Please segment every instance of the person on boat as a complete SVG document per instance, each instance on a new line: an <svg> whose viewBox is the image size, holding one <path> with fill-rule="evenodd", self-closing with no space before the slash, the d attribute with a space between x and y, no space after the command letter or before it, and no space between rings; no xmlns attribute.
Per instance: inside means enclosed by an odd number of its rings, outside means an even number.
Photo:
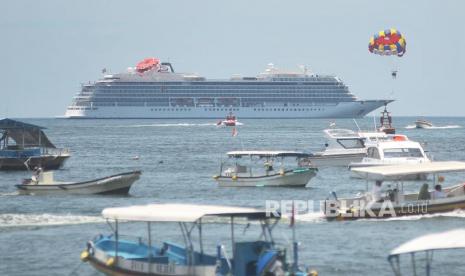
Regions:
<svg viewBox="0 0 465 276"><path fill-rule="evenodd" d="M32 184L38 184L40 177L40 176L42 172L43 171L41 167L36 166L35 168L34 166L33 174L31 178L32 182Z"/></svg>
<svg viewBox="0 0 465 276"><path fill-rule="evenodd" d="M375 184L373 187L371 195L372 195L372 201L375 202L383 202L384 200L382 196L382 189L381 191L382 182L381 180L377 180L375 183Z"/></svg>
<svg viewBox="0 0 465 276"><path fill-rule="evenodd" d="M446 196L446 195L442 190L442 186L440 184L436 184L438 185L435 185L435 189L432 193L432 199L436 199L445 198Z"/></svg>

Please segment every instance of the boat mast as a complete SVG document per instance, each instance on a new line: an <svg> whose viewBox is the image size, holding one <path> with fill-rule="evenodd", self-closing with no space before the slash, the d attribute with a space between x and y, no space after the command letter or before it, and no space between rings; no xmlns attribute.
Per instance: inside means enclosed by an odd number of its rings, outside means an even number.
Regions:
<svg viewBox="0 0 465 276"><path fill-rule="evenodd" d="M151 222L148 222L147 224L148 238L148 242L149 252L148 257L149 263L151 263L152 257L152 248L151 231ZM149 271L149 273L151 269L151 265L148 266Z"/></svg>
<svg viewBox="0 0 465 276"><path fill-rule="evenodd" d="M231 235L232 251L232 257L234 260L235 256L235 246L234 229L234 216L231 216ZM233 275L234 274L233 267L231 267L231 271Z"/></svg>

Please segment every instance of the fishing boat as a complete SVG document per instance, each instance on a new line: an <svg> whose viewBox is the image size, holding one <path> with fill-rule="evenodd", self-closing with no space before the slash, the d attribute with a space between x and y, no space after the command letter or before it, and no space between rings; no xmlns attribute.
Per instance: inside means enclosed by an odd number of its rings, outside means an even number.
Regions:
<svg viewBox="0 0 465 276"><path fill-rule="evenodd" d="M395 134L395 129L392 125L392 118L391 113L387 111L387 104L385 104L385 108L384 109L381 113L380 122L380 126L378 130L386 133L387 134Z"/></svg>
<svg viewBox="0 0 465 276"><path fill-rule="evenodd" d="M422 119L419 119L415 121L415 127L418 128L422 129L426 128L430 128L433 127L433 124L430 122L426 120Z"/></svg>
<svg viewBox="0 0 465 276"><path fill-rule="evenodd" d="M20 194L29 195L44 195L67 194L78 194L82 195L91 194L126 195L127 195L133 183L139 179L142 171L135 171L122 173L88 181L78 182L58 182L54 180L53 173L52 171L46 171L41 173L36 177L29 179L25 179L22 184L16 185L16 187Z"/></svg>
<svg viewBox="0 0 465 276"><path fill-rule="evenodd" d="M293 246L294 259L291 265L287 261L286 250L277 246L273 238L272 232L282 216L252 208L206 205L180 204L151 204L147 205L112 208L107 208L102 211L103 216L111 227L113 233L109 235L99 235L88 242L86 248L81 254L81 260L88 262L99 271L109 275L188 275L201 276L232 275L241 276L264 275L310 275L300 269L298 263L298 244L294 239ZM229 251L223 244L208 247L203 239L207 237L205 229L207 224L214 224L221 228L220 224L229 224L231 247ZM167 241L154 241L154 225L160 227L163 222L166 227L177 224L180 228L180 234L176 241L184 241L183 245ZM132 237L122 234L122 222L133 223L141 222L146 225L144 237ZM242 225L241 230L244 236L246 232L257 232L258 240L252 240L238 241L237 224Z"/></svg>
<svg viewBox="0 0 465 276"><path fill-rule="evenodd" d="M350 163L349 168L351 171L351 176L357 178L363 178L364 176L359 174L357 170L352 169L357 168L364 167L381 166L399 164L411 164L431 162L420 143L409 140L406 135L391 135L389 140L379 141L368 146L367 151L367 156L365 157L359 162ZM425 179L427 175L423 174L418 175L411 175L405 176L412 180L419 179Z"/></svg>
<svg viewBox="0 0 465 276"><path fill-rule="evenodd" d="M439 173L456 172L465 172L465 162L449 161L435 162L372 167L356 168L354 169L368 181L371 180L375 182L370 192L367 184L365 193L356 196L352 198L338 198L335 192L331 192L331 198L325 200L322 207L325 215L328 219L335 219L340 220L366 218L384 218L404 216L430 214L453 211L457 209L465 209L465 186L463 183L450 186L443 188L440 183L445 179L442 177L436 177ZM417 192L404 191L405 184L403 179L410 175L417 175L420 174L433 174L433 183L434 191L428 183L424 183ZM415 182L408 182L413 188ZM384 192L382 186L387 187ZM383 181L390 184L383 184Z"/></svg>
<svg viewBox="0 0 465 276"><path fill-rule="evenodd" d="M219 126L236 126L239 122L237 120L236 116L235 116L231 113L228 114L230 115L227 115L225 120L220 121L216 124Z"/></svg>
<svg viewBox="0 0 465 276"><path fill-rule="evenodd" d="M465 229L461 228L443 232L424 235L413 239L402 244L391 251L388 257L388 259L395 276L410 275L410 272L402 275L400 257L403 255L411 255L407 262L412 265L411 271L413 271L413 275L421 275L420 271L424 271L426 275L451 275L448 273L456 272L456 268L442 265L438 265L439 268L435 269L432 264L434 252L439 251L461 249L465 249ZM418 265L424 263L425 267L422 269L417 268Z"/></svg>
<svg viewBox="0 0 465 276"><path fill-rule="evenodd" d="M349 129L336 129L333 128L329 129L325 129L324 132L326 140L325 143L325 149L314 153L309 158L312 163L313 164L318 167L327 166L346 166L353 162L359 162L366 156L367 150L367 143L375 142L375 141L387 139L387 135L383 132L366 132L362 131L356 132Z"/></svg>
<svg viewBox="0 0 465 276"><path fill-rule="evenodd" d="M46 128L18 121L7 118L0 120L0 170L29 170L34 167L39 166L48 170L59 169L70 156L69 150L64 148L57 148L48 138L43 131Z"/></svg>
<svg viewBox="0 0 465 276"><path fill-rule="evenodd" d="M218 182L219 186L226 187L264 187L271 186L276 187L280 186L293 187L305 187L310 180L316 175L317 169L311 165L309 159L310 155L302 152L286 151L232 151L227 153L229 161L221 162L219 175L215 175L214 179Z"/></svg>

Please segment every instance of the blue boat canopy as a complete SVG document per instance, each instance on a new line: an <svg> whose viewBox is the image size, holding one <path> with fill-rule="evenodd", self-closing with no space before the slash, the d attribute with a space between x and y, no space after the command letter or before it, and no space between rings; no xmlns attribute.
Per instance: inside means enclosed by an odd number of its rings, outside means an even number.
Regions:
<svg viewBox="0 0 465 276"><path fill-rule="evenodd" d="M44 127L39 126L10 119L6 118L1 120L0 121L0 129L2 132L2 136L0 137L0 141L10 138L15 141L16 145L23 148L32 147L38 147L57 148L50 141L43 131Z"/></svg>

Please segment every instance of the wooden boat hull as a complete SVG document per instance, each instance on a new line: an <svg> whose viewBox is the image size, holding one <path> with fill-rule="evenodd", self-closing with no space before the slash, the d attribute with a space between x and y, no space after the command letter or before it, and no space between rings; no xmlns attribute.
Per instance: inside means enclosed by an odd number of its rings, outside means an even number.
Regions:
<svg viewBox="0 0 465 276"><path fill-rule="evenodd" d="M287 171L284 175L279 174L275 174L266 176L252 177L243 177L239 176L235 178L232 176L221 176L216 178L216 180L221 187L305 187L311 179L316 175L317 169L312 168L305 170L298 171L300 170Z"/></svg>
<svg viewBox="0 0 465 276"><path fill-rule="evenodd" d="M39 166L46 170L55 170L61 168L64 164L66 160L71 156L68 155L44 155L46 156L26 157L15 158L9 157L0 157L0 170L29 170L25 164L26 160L30 169L35 168L33 167Z"/></svg>
<svg viewBox="0 0 465 276"><path fill-rule="evenodd" d="M387 201L385 202L373 204L370 208L356 208L357 204L353 204L357 200L364 200L363 198L349 199L342 199L338 202L346 202L345 207L338 210L337 213L326 210L334 210L329 205L334 204L338 201L325 201L323 208L325 215L328 220L344 220L367 219L378 219L418 215L434 214L439 213L450 212L461 209L465 209L465 186L461 185L457 185L443 190L449 193L450 197L442 198L434 200L412 200L412 198L417 198L419 194L412 194L406 195L407 200L399 203ZM350 207L348 206L355 205L355 207Z"/></svg>
<svg viewBox="0 0 465 276"><path fill-rule="evenodd" d="M74 194L87 195L85 194L127 195L132 184L139 179L141 172L139 171L134 171L110 176L99 179L83 182L64 184L41 184L37 185L33 184L26 184L16 185L17 188L20 194L48 195L53 194Z"/></svg>
<svg viewBox="0 0 465 276"><path fill-rule="evenodd" d="M179 275L188 276L192 275L197 276L215 276L215 270L211 271L206 271L203 273L194 273L196 274L188 273L175 273L175 274L167 272L166 273L160 272L145 272L128 269L122 267L114 266L109 266L92 257L90 257L88 261L95 269L107 275L112 276L169 276L175 276ZM153 264L154 267L157 264Z"/></svg>
<svg viewBox="0 0 465 276"><path fill-rule="evenodd" d="M420 129L427 128L431 128L433 125L431 123L424 121L416 121L415 124L416 128L422 128Z"/></svg>

